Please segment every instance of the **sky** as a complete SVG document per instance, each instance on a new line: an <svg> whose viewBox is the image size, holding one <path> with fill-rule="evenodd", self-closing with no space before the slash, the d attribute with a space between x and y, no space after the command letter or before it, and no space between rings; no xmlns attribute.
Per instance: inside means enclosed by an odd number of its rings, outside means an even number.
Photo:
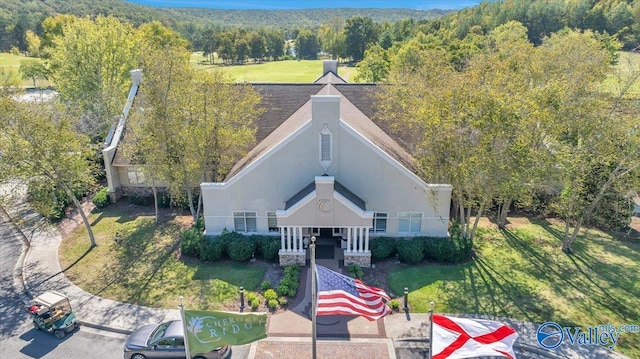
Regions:
<svg viewBox="0 0 640 359"><path fill-rule="evenodd" d="M127 2L159 7L189 7L223 9L254 9L271 10L294 9L325 8L403 8L424 10L435 9L458 9L475 6L481 2L481 0L398 0L394 1L384 0L370 0L366 1L348 0L335 1L330 3L316 0L293 0L271 1L249 0L227 1L205 0L127 0Z"/></svg>

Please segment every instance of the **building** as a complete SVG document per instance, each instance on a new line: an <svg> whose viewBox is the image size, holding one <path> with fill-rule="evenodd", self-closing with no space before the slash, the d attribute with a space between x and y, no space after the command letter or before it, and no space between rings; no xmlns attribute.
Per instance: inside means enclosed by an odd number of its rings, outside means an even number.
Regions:
<svg viewBox="0 0 640 359"><path fill-rule="evenodd" d="M280 236L280 265L296 263L304 265L310 236L333 238L344 254L344 262L370 266L369 239L375 236L407 237L412 236L447 237L451 191L450 184L427 184L415 174L412 157L388 131L383 130L386 124L374 122L376 84L348 84L337 74L337 61L324 61L322 75L312 84L253 84L262 95L264 112L257 121L257 145L234 166L222 183L201 183L206 235L216 235L225 230L251 234L256 233ZM108 140L104 151L110 193L115 197L129 193L145 186L143 174L117 156L117 148L131 103L140 82L139 73L134 73L134 83L124 118Z"/></svg>

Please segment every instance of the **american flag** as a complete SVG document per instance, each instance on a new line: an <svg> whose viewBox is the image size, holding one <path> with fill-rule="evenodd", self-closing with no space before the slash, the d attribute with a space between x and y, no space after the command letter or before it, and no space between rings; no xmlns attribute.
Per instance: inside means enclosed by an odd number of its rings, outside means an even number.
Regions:
<svg viewBox="0 0 640 359"><path fill-rule="evenodd" d="M351 278L328 269L322 266L316 265L316 273L318 285L317 315L350 315L363 316L370 320L377 320L389 314L389 309L382 299L389 301L390 297L381 289L367 286L359 280Z"/></svg>

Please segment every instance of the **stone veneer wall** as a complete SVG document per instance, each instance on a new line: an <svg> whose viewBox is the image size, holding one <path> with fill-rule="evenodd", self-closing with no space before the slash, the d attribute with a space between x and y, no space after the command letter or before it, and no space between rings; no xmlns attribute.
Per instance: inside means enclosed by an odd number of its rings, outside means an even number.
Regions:
<svg viewBox="0 0 640 359"><path fill-rule="evenodd" d="M283 267L295 264L299 266L304 267L306 263L306 253L304 252L296 253L298 252L287 252L280 250L279 253L279 263L281 267Z"/></svg>
<svg viewBox="0 0 640 359"><path fill-rule="evenodd" d="M344 260L345 266L352 264L356 264L362 267L367 268L371 267L371 253L349 253L345 252L344 256Z"/></svg>

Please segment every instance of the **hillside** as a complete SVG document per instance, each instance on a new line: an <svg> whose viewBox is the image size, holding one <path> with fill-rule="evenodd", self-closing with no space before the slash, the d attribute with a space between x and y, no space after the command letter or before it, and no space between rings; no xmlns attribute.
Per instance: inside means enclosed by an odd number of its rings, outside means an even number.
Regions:
<svg viewBox="0 0 640 359"><path fill-rule="evenodd" d="M336 17L347 18L355 16L364 16L372 18L376 22L386 21L393 22L408 18L417 20L437 18L452 11L434 10L388 9L358 9L354 8L281 10L230 10L186 8L159 8L134 4L119 0L103 0L99 1L87 0L68 1L64 0L3 0L0 4L0 24L12 25L17 24L23 28L36 29L38 23L48 16L58 14L72 14L80 16L101 14L106 15L113 15L121 19L125 19L137 25L141 23L156 20L174 26L180 25L186 27L188 23L194 26L237 27L255 27L276 26L282 28L309 26L319 25L328 19Z"/></svg>

